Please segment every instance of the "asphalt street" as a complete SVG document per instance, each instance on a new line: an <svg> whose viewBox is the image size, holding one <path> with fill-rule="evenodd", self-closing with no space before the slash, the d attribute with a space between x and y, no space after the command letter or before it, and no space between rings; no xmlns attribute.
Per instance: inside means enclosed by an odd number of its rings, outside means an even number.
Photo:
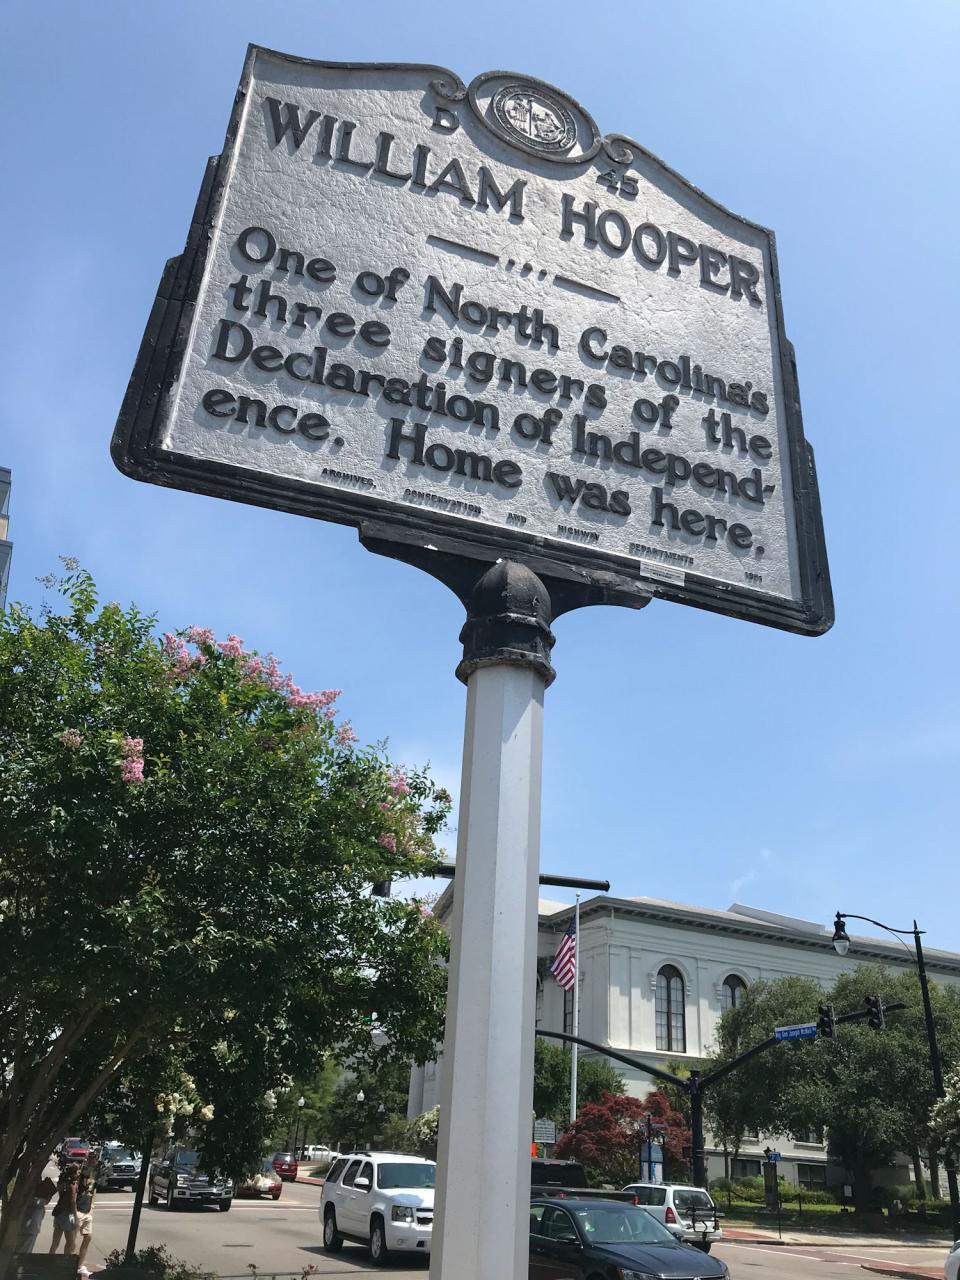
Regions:
<svg viewBox="0 0 960 1280"><path fill-rule="evenodd" d="M273 1273L298 1273L312 1265L319 1277L346 1277L360 1274L417 1273L426 1277L427 1261L420 1258L403 1259L386 1269L373 1267L365 1249L348 1243L338 1256L323 1253L318 1211L322 1188L305 1184L285 1184L280 1201L237 1200L226 1215L215 1209L197 1209L174 1212L144 1205L138 1244L165 1244L170 1252L197 1269L250 1280L252 1266L261 1276ZM941 1275L946 1248L865 1246L855 1248L782 1246L771 1243L726 1242L714 1251L728 1263L733 1280L865 1280L872 1274L864 1267L920 1267ZM98 1266L112 1249L125 1247L133 1198L131 1192L100 1192L95 1205L94 1234L87 1264ZM37 1248L48 1248L52 1230L49 1212Z"/></svg>

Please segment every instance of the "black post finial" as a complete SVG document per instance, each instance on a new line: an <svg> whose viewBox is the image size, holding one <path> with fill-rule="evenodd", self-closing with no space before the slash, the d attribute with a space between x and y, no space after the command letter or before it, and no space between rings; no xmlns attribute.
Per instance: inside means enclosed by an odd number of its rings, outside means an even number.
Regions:
<svg viewBox="0 0 960 1280"><path fill-rule="evenodd" d="M549 592L539 577L525 565L509 560L500 560L485 571L475 584L466 601L467 619L460 634L464 652L456 671L457 677L465 684L473 672L486 665L511 664L531 668L542 676L548 687L556 675L549 655L555 641L550 625L552 618L552 604Z"/></svg>

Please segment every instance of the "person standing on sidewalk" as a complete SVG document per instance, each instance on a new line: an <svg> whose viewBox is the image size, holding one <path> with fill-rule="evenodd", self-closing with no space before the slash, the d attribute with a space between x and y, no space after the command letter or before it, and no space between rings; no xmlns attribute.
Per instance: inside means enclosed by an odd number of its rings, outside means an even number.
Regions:
<svg viewBox="0 0 960 1280"><path fill-rule="evenodd" d="M87 1157L78 1180L76 1201L78 1242L79 1242L78 1270L83 1270L85 1257L92 1239L93 1217L93 1209L96 1192L96 1175L98 1158L92 1151Z"/></svg>
<svg viewBox="0 0 960 1280"><path fill-rule="evenodd" d="M56 1191L56 1186L50 1177L43 1175L38 1178L30 1208L24 1218L16 1247L17 1253L32 1253L42 1227L46 1206Z"/></svg>
<svg viewBox="0 0 960 1280"><path fill-rule="evenodd" d="M77 1186L79 1174L78 1166L71 1164L63 1172L57 1185L58 1199L53 1211L53 1240L48 1252L52 1255L57 1252L62 1237L64 1241L64 1254L77 1254Z"/></svg>

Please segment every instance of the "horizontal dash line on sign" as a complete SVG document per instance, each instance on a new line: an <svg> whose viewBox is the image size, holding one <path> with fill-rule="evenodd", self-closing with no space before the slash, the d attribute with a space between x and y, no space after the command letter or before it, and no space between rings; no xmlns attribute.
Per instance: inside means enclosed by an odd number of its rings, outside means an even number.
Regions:
<svg viewBox="0 0 960 1280"><path fill-rule="evenodd" d="M490 265L497 265L499 261L498 255L458 242L436 235L428 234L426 238L428 243L432 243L448 251L456 251L473 255L477 260Z"/></svg>
<svg viewBox="0 0 960 1280"><path fill-rule="evenodd" d="M621 301L619 296L559 274L554 276L553 283L563 288L605 301L617 302Z"/></svg>

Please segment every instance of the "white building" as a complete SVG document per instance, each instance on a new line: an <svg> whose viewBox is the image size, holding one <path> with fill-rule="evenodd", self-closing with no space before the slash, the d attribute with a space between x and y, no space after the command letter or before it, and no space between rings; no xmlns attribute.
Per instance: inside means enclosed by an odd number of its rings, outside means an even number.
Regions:
<svg viewBox="0 0 960 1280"><path fill-rule="evenodd" d="M828 987L839 974L865 963L882 963L893 969L913 968L911 956L896 940L851 936L850 954L841 959L832 947L832 930L817 924L737 904L724 911L650 899L598 896L581 903L580 1035L587 1039L640 1057L655 1066L707 1056L716 1044L719 1018L749 983L792 975L809 977ZM770 1145L782 1154L781 1172L791 1182L818 1188L827 1182L827 1159L822 1134L811 1132L803 1142L777 1135L748 1135L732 1173L741 1177L759 1174L763 1148ZM549 974L548 964L573 913L573 907L541 899L538 946L537 1025L547 1030L571 1031L572 999ZM412 1071L409 1115L414 1116L438 1103L441 1064L429 1063ZM960 982L960 954L924 949L930 978L939 982ZM641 1097L657 1086L650 1078L617 1062L629 1093ZM708 1139L708 1173L711 1178L724 1174L724 1158ZM437 903L436 914L446 920L452 900L452 883ZM912 1177L912 1168L892 1171L900 1184Z"/></svg>

